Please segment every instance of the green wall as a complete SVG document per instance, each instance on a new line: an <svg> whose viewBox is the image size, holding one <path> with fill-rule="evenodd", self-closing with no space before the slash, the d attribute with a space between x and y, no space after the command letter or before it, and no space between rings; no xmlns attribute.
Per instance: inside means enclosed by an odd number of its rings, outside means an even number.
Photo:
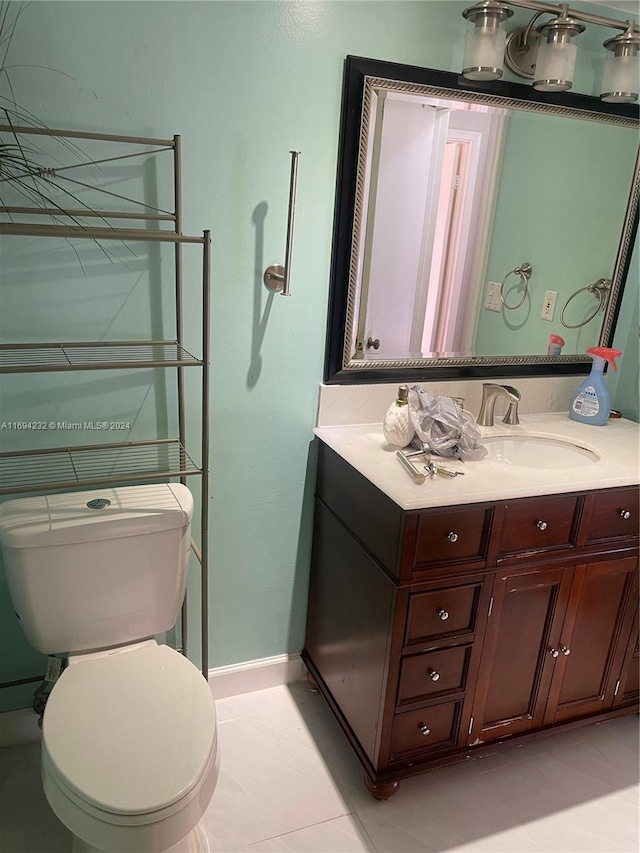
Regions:
<svg viewBox="0 0 640 853"><path fill-rule="evenodd" d="M600 279L612 277L638 146L637 131L584 120L568 120L556 116L514 111L509 115L487 270L486 281L502 282L509 271L527 261L533 269L525 298L519 277L513 274L505 281L506 303L517 308L497 313L480 308L475 351L479 355L523 353L545 355L551 333L560 334L565 341L564 353L581 353L598 343L603 315L601 311L581 328L567 329L561 324L562 309L573 294ZM593 295L583 292L572 299L564 314L567 324L576 325L592 314L597 303ZM540 317L546 290L558 293L552 322Z"/></svg>
<svg viewBox="0 0 640 853"><path fill-rule="evenodd" d="M210 667L301 650L303 644L312 515L313 463L309 453L323 363L343 62L347 53L453 71L460 67L465 26L460 14L468 3L446 2L32 2L23 15L12 49L15 63L58 69L58 74L31 67L16 69L13 75L16 97L49 126L138 135L183 135L185 232L211 228L213 243L211 466ZM147 388L157 389L157 380L147 377L127 379L93 374L63 383L33 378L34 385L9 384L12 418L39 411L77 411L76 406L103 405L106 393L121 413L147 412ZM268 296L260 281L266 265L283 260L290 149L301 150L290 299ZM42 661L23 639L4 590L0 587L1 644L0 682L42 673ZM67 276L41 275L70 307L74 321L93 321L97 308L67 285ZM12 291L13 311L29 319L39 304L34 290L22 286ZM599 68L586 51L579 68L580 91L592 92ZM4 708L28 706L33 687L1 691ZM115 317L135 283L118 278L122 300L109 309ZM190 306L196 324L195 284L190 284ZM162 407L161 401L140 419L141 427ZM637 359L626 359L622 371L637 371ZM109 293L110 276L99 279L99 291ZM194 627L192 646L196 652L198 634ZM190 595L196 598L195 572ZM8 279L3 256L2 279Z"/></svg>

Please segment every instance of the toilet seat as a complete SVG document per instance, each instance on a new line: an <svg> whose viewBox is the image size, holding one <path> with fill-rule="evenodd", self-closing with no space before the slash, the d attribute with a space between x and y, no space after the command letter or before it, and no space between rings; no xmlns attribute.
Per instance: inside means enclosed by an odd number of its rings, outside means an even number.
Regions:
<svg viewBox="0 0 640 853"><path fill-rule="evenodd" d="M201 780L188 796L170 807L172 814L166 809L145 816L125 815L111 815L70 797L48 770L46 760L42 766L42 777L44 792L51 808L62 823L71 831L73 839L72 850L76 853L94 853L98 850L127 853L174 853L179 843L181 853L208 853L206 833L200 822L210 802L217 780L219 769L219 754L214 747L209 764ZM140 823L137 818L149 822Z"/></svg>
<svg viewBox="0 0 640 853"><path fill-rule="evenodd" d="M47 778L47 791L55 788L58 796L67 800L78 808L87 816L99 822L123 828L130 827L142 827L166 821L175 815L187 810L190 804L205 794L206 805L216 781L219 769L217 745L214 741L214 748L211 753L203 775L186 795L169 806L151 812L138 814L123 814L107 812L91 804L65 785L52 765L46 751L42 749L42 766L43 776Z"/></svg>
<svg viewBox="0 0 640 853"><path fill-rule="evenodd" d="M217 758L215 707L208 685L194 665L178 652L150 640L143 643L77 659L64 672L50 694L44 715L42 737L43 771L61 792L79 808L103 822L126 826L154 823L163 820L182 809L192 799L199 796L202 783L211 773Z"/></svg>

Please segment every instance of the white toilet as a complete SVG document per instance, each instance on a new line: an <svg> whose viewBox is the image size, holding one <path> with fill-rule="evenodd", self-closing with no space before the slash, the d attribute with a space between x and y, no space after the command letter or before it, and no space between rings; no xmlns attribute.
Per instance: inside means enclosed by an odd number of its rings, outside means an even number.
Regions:
<svg viewBox="0 0 640 853"><path fill-rule="evenodd" d="M152 637L173 627L184 597L193 501L190 491L181 484L161 484L17 499L0 504L0 540L9 593L28 641L44 654L68 654L68 665L52 689L45 710L42 729L42 775L44 791L52 809L73 835L73 852L82 853L208 852L207 836L199 822L210 801L219 774L215 708L207 682L187 658Z"/></svg>

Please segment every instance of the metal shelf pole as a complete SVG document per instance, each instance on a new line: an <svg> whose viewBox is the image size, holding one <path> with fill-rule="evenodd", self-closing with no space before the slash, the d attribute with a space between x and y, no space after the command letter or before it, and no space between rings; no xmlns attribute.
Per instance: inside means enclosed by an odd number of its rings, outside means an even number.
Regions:
<svg viewBox="0 0 640 853"><path fill-rule="evenodd" d="M210 367L210 289L211 267L211 239L209 230L203 233L203 279L202 288L203 292L202 345L202 437L201 462L202 468L201 491L201 608L202 630L202 674L208 681L208 639L209 635L208 608L208 567L209 547L208 524L209 482L209 403L210 383L209 379Z"/></svg>
<svg viewBox="0 0 640 853"><path fill-rule="evenodd" d="M175 134L173 140L174 201L174 229L177 234L182 234L182 201L181 144L181 135ZM182 287L182 245L176 241L174 248L175 302L176 337L181 346L183 342L183 310ZM184 375L182 369L177 369L178 418L178 432L182 447L185 447L185 404ZM188 597L186 592L181 609L181 645L183 655L188 656ZM185 485L185 478L181 478L181 482Z"/></svg>

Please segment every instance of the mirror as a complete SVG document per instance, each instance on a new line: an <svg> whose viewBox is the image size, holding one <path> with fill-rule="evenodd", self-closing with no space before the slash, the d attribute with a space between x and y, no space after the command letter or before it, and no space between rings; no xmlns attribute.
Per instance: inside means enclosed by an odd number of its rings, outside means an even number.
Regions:
<svg viewBox="0 0 640 853"><path fill-rule="evenodd" d="M585 373L590 361L583 353L589 345L611 343L637 229L638 207L638 106L607 104L591 96L542 93L522 84L475 83L455 74L347 56L345 69L325 380L337 383Z"/></svg>

